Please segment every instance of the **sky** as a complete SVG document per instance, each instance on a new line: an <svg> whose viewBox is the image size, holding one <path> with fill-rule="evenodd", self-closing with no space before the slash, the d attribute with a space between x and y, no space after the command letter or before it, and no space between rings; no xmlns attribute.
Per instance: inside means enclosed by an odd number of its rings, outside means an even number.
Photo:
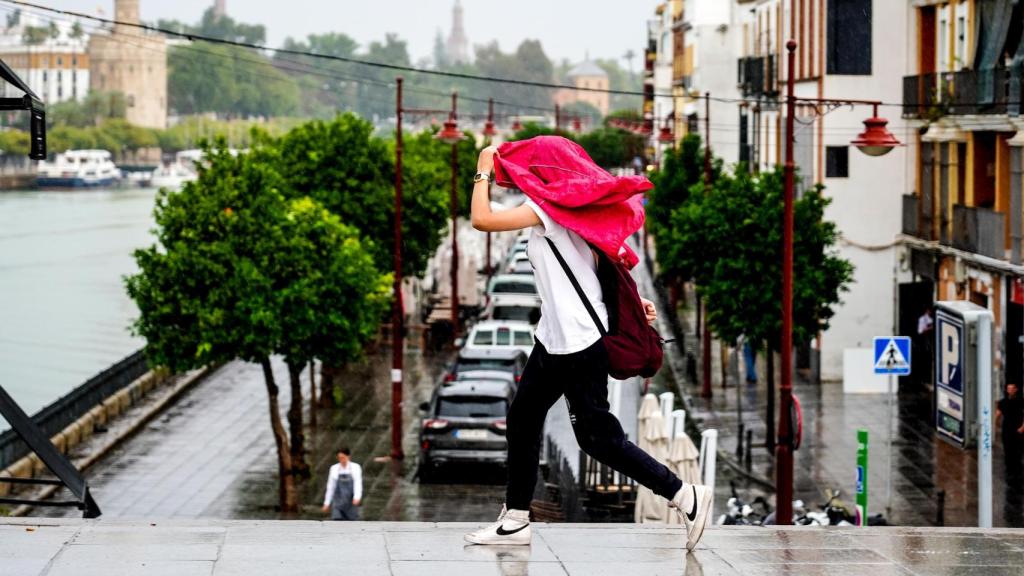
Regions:
<svg viewBox="0 0 1024 576"><path fill-rule="evenodd" d="M634 67L641 66L647 19L653 16L658 0L514 0L508 3L489 0L462 0L465 14L465 29L471 46L497 39L503 51L512 51L524 38L540 39L549 58L556 62L566 59L576 63L588 54L593 58L621 58L630 48L635 52ZM374 40L383 39L386 33L395 32L408 42L413 61L430 56L438 28L446 37L451 25L452 0L227 0L227 12L234 19L249 23L260 23L267 27L269 45L279 47L286 37L304 37L311 33L344 32L364 46ZM141 19L153 22L162 18L196 22L214 0L141 0ZM107 17L113 16L113 0L33 0L37 4L95 14L101 8ZM0 1L0 7L5 11L11 7Z"/></svg>

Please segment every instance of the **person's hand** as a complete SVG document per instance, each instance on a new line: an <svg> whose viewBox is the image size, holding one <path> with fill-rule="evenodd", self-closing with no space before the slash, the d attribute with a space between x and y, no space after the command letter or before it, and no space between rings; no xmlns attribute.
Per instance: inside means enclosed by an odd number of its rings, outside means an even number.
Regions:
<svg viewBox="0 0 1024 576"><path fill-rule="evenodd" d="M497 147L492 145L485 148L481 151L478 160L477 172L490 174L494 167L494 158L497 154Z"/></svg>
<svg viewBox="0 0 1024 576"><path fill-rule="evenodd" d="M651 324L657 319L657 312L655 306L653 302L647 299L641 297L640 300L643 306L646 317L648 323Z"/></svg>
<svg viewBox="0 0 1024 576"><path fill-rule="evenodd" d="M329 505L325 505L322 507L322 511L326 513L327 511L328 513L330 509Z"/></svg>
<svg viewBox="0 0 1024 576"><path fill-rule="evenodd" d="M362 505L361 504L361 499L353 499L353 505L358 506Z"/></svg>

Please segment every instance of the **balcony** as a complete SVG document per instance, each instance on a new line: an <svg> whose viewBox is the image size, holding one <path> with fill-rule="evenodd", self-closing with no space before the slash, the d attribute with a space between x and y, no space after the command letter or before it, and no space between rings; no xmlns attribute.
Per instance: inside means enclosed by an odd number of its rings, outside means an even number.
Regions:
<svg viewBox="0 0 1024 576"><path fill-rule="evenodd" d="M1006 259L1006 247L1004 231L1005 215L990 209L968 207L961 205L955 205L953 212L953 234L952 243L955 248L998 259Z"/></svg>
<svg viewBox="0 0 1024 576"><path fill-rule="evenodd" d="M966 70L903 77L903 118L935 119L947 115L1004 115L1008 113L1008 104L1015 101L1011 96L1011 74L1005 68L984 71ZM986 98L984 88L990 84L992 88L991 98Z"/></svg>
<svg viewBox="0 0 1024 576"><path fill-rule="evenodd" d="M746 57L738 60L738 84L744 97L757 97L766 96L773 97L778 95L776 75L776 59L773 55L765 57Z"/></svg>

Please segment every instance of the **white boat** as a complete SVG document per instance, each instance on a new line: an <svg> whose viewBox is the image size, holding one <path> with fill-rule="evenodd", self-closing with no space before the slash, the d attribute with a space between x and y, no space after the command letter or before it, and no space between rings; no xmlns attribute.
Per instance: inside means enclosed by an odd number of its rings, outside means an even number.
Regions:
<svg viewBox="0 0 1024 576"><path fill-rule="evenodd" d="M36 185L41 188L76 188L103 187L112 185L121 178L121 172L113 162L110 152L103 150L69 150L57 155L53 162L41 161L38 166Z"/></svg>
<svg viewBox="0 0 1024 576"><path fill-rule="evenodd" d="M194 181L198 176L196 168L196 164L202 160L203 156L202 150L183 150L176 154L174 162L158 167L152 174L151 185L158 188L166 188L172 190L180 190L186 182Z"/></svg>

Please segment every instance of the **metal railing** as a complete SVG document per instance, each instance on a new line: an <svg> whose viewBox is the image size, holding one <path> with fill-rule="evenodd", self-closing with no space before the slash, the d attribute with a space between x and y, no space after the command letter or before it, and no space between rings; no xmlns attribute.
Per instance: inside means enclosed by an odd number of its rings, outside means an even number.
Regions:
<svg viewBox="0 0 1024 576"><path fill-rule="evenodd" d="M907 118L920 118L933 119L946 115L999 115L1009 113L1008 105L1011 101L1011 72L1004 68L998 68L990 70L963 70L954 72L932 73L914 76L906 76L903 80L903 116Z"/></svg>
<svg viewBox="0 0 1024 576"><path fill-rule="evenodd" d="M990 209L969 207L961 205L955 205L953 209L953 232L952 243L955 248L994 258L1002 259L1006 258L1005 225L1005 215Z"/></svg>
<svg viewBox="0 0 1024 576"><path fill-rule="evenodd" d="M48 438L52 437L76 420L147 372L149 368L143 352L139 350L98 374L35 414L32 419ZM5 468L30 452L29 448L19 437L13 428L0 434L0 469Z"/></svg>

